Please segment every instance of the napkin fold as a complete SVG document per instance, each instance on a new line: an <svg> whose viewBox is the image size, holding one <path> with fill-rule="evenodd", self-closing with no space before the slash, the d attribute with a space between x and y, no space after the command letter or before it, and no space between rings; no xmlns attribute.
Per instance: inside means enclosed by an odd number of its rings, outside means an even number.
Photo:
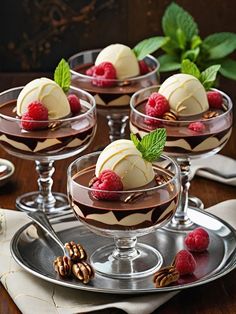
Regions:
<svg viewBox="0 0 236 314"><path fill-rule="evenodd" d="M3 210L0 214L3 219L0 225L0 243L1 247L0 256L0 280L16 304L23 314L39 314L43 313L52 314L63 314L82 313L109 308L119 308L130 314L149 314L178 293L178 291L171 292L140 295L136 296L124 295L104 294L72 289L52 284L34 276L22 269L12 258L10 252L10 241L16 230L29 221L25 213L9 210ZM211 213L216 215L229 223L236 229L236 199L226 201L206 209Z"/></svg>
<svg viewBox="0 0 236 314"><path fill-rule="evenodd" d="M236 186L236 160L220 154L216 154L216 155L209 157L205 158L201 158L195 159L191 161L191 178L193 178L195 174L196 175L204 177L213 180L226 184L234 186Z"/></svg>

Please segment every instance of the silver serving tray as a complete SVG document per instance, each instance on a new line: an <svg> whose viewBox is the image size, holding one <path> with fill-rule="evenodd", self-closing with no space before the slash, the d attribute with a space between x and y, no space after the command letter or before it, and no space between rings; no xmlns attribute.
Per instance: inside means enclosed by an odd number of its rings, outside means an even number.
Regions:
<svg viewBox="0 0 236 314"><path fill-rule="evenodd" d="M11 242L11 252L17 263L30 273L45 280L62 286L89 291L106 293L125 294L151 293L158 292L171 291L193 287L207 283L216 279L228 273L236 267L236 232L230 225L218 218L208 213L191 208L189 211L189 216L196 225L204 227L208 230L210 237L210 245L206 252L194 254L197 262L197 268L193 275L183 277L174 285L161 288L155 288L153 282L152 276L148 276L143 278L127 279L112 279L96 273L95 277L89 284L85 285L75 279L61 279L55 272L53 266L53 261L57 256L61 255L61 250L50 238L47 234L32 223L27 224L17 231ZM73 240L82 244L89 255L96 249L107 244L112 243L113 239L98 236L91 232L72 217L69 222L63 221L59 218L59 222L53 224L54 228L57 232L61 240L65 242ZM184 242L185 232L175 232L161 229L153 233L143 236L138 239L138 243L146 243L156 248L161 252L164 261L164 265L169 265L178 251L184 248Z"/></svg>

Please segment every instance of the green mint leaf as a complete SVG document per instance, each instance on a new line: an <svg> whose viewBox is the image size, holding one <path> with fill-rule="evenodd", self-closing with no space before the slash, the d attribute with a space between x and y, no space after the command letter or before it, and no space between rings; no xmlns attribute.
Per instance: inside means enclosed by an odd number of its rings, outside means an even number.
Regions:
<svg viewBox="0 0 236 314"><path fill-rule="evenodd" d="M196 35L192 37L191 42L191 49L194 49L200 46L202 42L201 38L199 37L201 36Z"/></svg>
<svg viewBox="0 0 236 314"><path fill-rule="evenodd" d="M188 59L193 62L195 62L200 52L200 48L198 47L197 47L194 49L188 50L184 52L182 56L182 60L184 59Z"/></svg>
<svg viewBox="0 0 236 314"><path fill-rule="evenodd" d="M63 59L62 58L55 70L54 75L54 81L62 88L65 93L69 90L71 82L71 78L70 69L68 63Z"/></svg>
<svg viewBox="0 0 236 314"><path fill-rule="evenodd" d="M176 32L176 36L178 43L179 48L183 50L185 49L186 43L186 36L182 29L180 28L178 28Z"/></svg>
<svg viewBox="0 0 236 314"><path fill-rule="evenodd" d="M236 35L235 33L225 32L221 32L223 33L218 33L212 34L205 38L203 42L203 44L204 48L208 51L209 55L208 60L213 60L223 58L230 54L231 53L236 49Z"/></svg>
<svg viewBox="0 0 236 314"><path fill-rule="evenodd" d="M219 70L220 73L227 78L231 79L236 80L236 61L228 58L221 61L221 68Z"/></svg>
<svg viewBox="0 0 236 314"><path fill-rule="evenodd" d="M143 159L148 160L146 161L152 162L158 159L160 156L163 150L166 140L166 129L164 128L160 128L153 131L146 135L139 141L135 134L131 134L131 139L134 143L136 147L142 154Z"/></svg>
<svg viewBox="0 0 236 314"><path fill-rule="evenodd" d="M180 29L184 32L187 41L191 41L191 40L194 35L198 35L198 27L193 18L190 14L181 7L175 3L171 3L166 9L162 19L162 27L165 35L168 36L177 42L178 42L176 34L176 29Z"/></svg>
<svg viewBox="0 0 236 314"><path fill-rule="evenodd" d="M175 71L180 69L181 65L178 58L175 56L173 56L166 54L159 56L158 60L160 64L160 66L159 71L162 72Z"/></svg>
<svg viewBox="0 0 236 314"><path fill-rule="evenodd" d="M138 147L140 143L140 141L134 133L132 133L131 132L130 137L136 147Z"/></svg>
<svg viewBox="0 0 236 314"><path fill-rule="evenodd" d="M201 82L205 88L206 89L208 89L213 86L216 79L217 73L222 65L218 64L217 65L213 65L209 67L201 73L200 78L199 78Z"/></svg>
<svg viewBox="0 0 236 314"><path fill-rule="evenodd" d="M161 49L169 55L178 57L179 55L179 48L178 43L171 39L166 43L166 44L161 47Z"/></svg>
<svg viewBox="0 0 236 314"><path fill-rule="evenodd" d="M150 37L152 38L145 39L137 44L133 49L134 52L138 60L141 60L149 54L153 53L161 47L168 42L169 38L161 36L157 36L155 37Z"/></svg>
<svg viewBox="0 0 236 314"><path fill-rule="evenodd" d="M201 74L199 69L198 68L194 63L187 59L186 59L182 61L181 66L181 72L183 73L192 75L199 79Z"/></svg>

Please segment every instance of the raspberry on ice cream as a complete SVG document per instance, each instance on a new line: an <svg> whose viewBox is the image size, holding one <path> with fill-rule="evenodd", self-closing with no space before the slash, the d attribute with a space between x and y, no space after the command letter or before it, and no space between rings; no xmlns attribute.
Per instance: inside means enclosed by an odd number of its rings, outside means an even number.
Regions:
<svg viewBox="0 0 236 314"><path fill-rule="evenodd" d="M164 114L166 112L170 109L169 104L166 98L160 94L156 92L155 92L151 94L145 106L145 110L147 115L153 117L161 118Z"/></svg>
<svg viewBox="0 0 236 314"><path fill-rule="evenodd" d="M208 232L204 229L200 227L198 228L197 228L191 232L186 236L184 241L187 248L191 251L201 252L206 250L208 248L209 242L209 236Z"/></svg>
<svg viewBox="0 0 236 314"><path fill-rule="evenodd" d="M94 85L102 87L108 87L113 85L114 84L112 80L116 79L116 70L112 64L113 63L108 62L104 62L96 66L95 66L91 69L92 75L95 78L92 82Z"/></svg>
<svg viewBox="0 0 236 314"><path fill-rule="evenodd" d="M96 190L92 191L92 195L97 199L110 200L116 199L119 195L114 191L121 191L123 190L123 186L122 182L120 178L114 171L109 170L105 170L100 173L100 175L93 182L91 188ZM112 192L107 192L107 191L111 191Z"/></svg>
<svg viewBox="0 0 236 314"><path fill-rule="evenodd" d="M38 101L34 101L28 105L28 109L27 112L29 116L35 120L42 120L40 121L48 120L48 110L42 103Z"/></svg>
<svg viewBox="0 0 236 314"><path fill-rule="evenodd" d="M48 126L48 123L44 121L49 119L48 118L48 111L46 107L38 101L34 101L28 105L28 111L22 115L21 120L21 127L26 130L34 130L43 128Z"/></svg>
<svg viewBox="0 0 236 314"><path fill-rule="evenodd" d="M189 251L185 250L181 250L176 254L175 259L173 263L177 270L179 271L180 275L186 275L191 274L195 271L196 267L196 262L193 256Z"/></svg>
<svg viewBox="0 0 236 314"><path fill-rule="evenodd" d="M81 106L79 98L75 94L71 94L67 96L67 98L69 102L72 114L76 114L80 112L81 108Z"/></svg>
<svg viewBox="0 0 236 314"><path fill-rule="evenodd" d="M221 94L219 92L215 91L208 91L207 93L207 97L210 109L211 108L220 109L222 108L223 98Z"/></svg>

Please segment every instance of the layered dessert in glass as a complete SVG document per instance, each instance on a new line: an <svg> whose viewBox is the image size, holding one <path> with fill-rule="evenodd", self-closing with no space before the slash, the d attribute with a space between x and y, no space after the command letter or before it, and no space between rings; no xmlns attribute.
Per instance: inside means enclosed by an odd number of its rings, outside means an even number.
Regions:
<svg viewBox="0 0 236 314"><path fill-rule="evenodd" d="M156 147L149 159L150 151L144 149L138 150L142 145L135 141L123 139L112 142L101 152L94 153L81 157L71 164L68 170L68 194L71 205L77 218L95 233L114 238L116 244L103 247L93 253L91 257L91 262L95 270L106 276L124 278L135 276L143 276L151 273L162 265L162 259L161 254L151 247L143 244L136 244L138 236L146 234L167 223L173 216L177 206L180 187L178 168L177 164L167 156L157 154L159 140L157 136L150 144Z"/></svg>
<svg viewBox="0 0 236 314"><path fill-rule="evenodd" d="M70 57L68 61L71 69L72 79L72 85L83 89L94 95L99 113L106 116L109 126L110 140L112 141L126 136L125 131L129 113L129 104L131 96L138 90L159 83L158 72L159 65L157 61L154 57L147 55L144 59L139 61L132 50L127 46L120 44L112 44L103 49L84 51Z"/></svg>
<svg viewBox="0 0 236 314"><path fill-rule="evenodd" d="M161 128L165 128L167 133L167 138L164 150L169 156L175 157L181 168L183 185L182 204L180 201L180 206L184 211L177 211L175 218L177 219L176 228L186 228L191 225L186 213L188 194L190 170L190 159L210 156L220 151L227 142L230 136L232 128L232 102L229 96L219 90L213 89L207 92L198 79L191 75L187 74L175 74L169 78L160 86L154 86L141 90L134 94L131 100L130 130L140 138L144 136L155 129Z"/></svg>
<svg viewBox="0 0 236 314"><path fill-rule="evenodd" d="M39 174L39 192L31 192L17 198L16 204L19 209L29 211L42 210L46 212L54 212L65 209L69 207L66 195L59 193L51 193L53 168L53 161L73 156L84 150L91 142L94 137L96 129L96 111L94 98L88 93L80 89L68 86L66 93L56 81L46 78L39 78L29 82L25 87L19 87L7 90L0 94L0 145L9 153L20 158L36 161L36 169Z"/></svg>

